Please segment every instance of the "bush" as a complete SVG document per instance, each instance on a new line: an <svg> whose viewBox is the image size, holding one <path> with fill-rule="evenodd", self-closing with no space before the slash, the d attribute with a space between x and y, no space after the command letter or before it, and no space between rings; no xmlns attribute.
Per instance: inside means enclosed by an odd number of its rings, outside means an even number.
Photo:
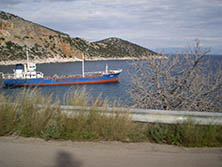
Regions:
<svg viewBox="0 0 222 167"><path fill-rule="evenodd" d="M60 137L61 134L60 129L58 125L57 121L53 120L50 120L46 127L46 129L43 133L42 131L42 136L45 140L52 139L50 138L55 139L61 138Z"/></svg>
<svg viewBox="0 0 222 167"><path fill-rule="evenodd" d="M144 60L138 60L133 62L132 64L135 69L135 72L131 79L132 81L132 85L129 91L131 97L134 105L134 107L141 108L155 109L172 110L202 111L209 112L220 112L222 108L222 69L219 67L213 71L209 68L209 64L206 57L208 50L204 50L200 48L199 42L197 41L194 49L189 52L179 55L175 56L171 56L159 58L151 57Z"/></svg>
<svg viewBox="0 0 222 167"><path fill-rule="evenodd" d="M208 146L212 147L217 146L221 146L222 144L222 133L221 135L222 130L222 126L210 125L197 125L194 123L190 121L189 121L182 124L171 125L165 124L150 124L147 129L147 134L148 138L155 142L159 143L163 143L177 145L181 145L189 147L201 147Z"/></svg>
<svg viewBox="0 0 222 167"><path fill-rule="evenodd" d="M84 91L79 90L66 96L66 102L70 105L82 105L82 109L71 112L62 112L58 104L51 101L51 96L44 97L37 89L29 90L24 89L17 97L13 99L0 93L0 135L18 135L28 137L39 137L46 140L53 139L61 139L79 141L93 141L97 140L131 142L139 142L152 141L158 143L162 143L187 146L192 147L196 146L200 147L207 146L222 146L222 126L211 125L205 126L196 125L196 124L190 121L183 124L172 125L164 124L148 124L132 122L130 119L130 115L125 111L115 111L115 107L111 112L107 112L107 103L98 98L92 102L90 97L88 100ZM91 104L91 110L87 110L88 104Z"/></svg>
<svg viewBox="0 0 222 167"><path fill-rule="evenodd" d="M66 99L67 104L72 105L80 105L84 108L69 114L61 113L60 108L58 104L53 104L51 100L51 96L45 97L38 91L36 89L30 90L24 90L13 100L8 97L1 95L0 120L1 125L0 130L0 135L10 135L15 132L19 135L27 137L33 136L34 137L41 137L47 140L50 139L59 139L57 138L76 140L111 140L126 141L130 140L128 136L134 128L135 124L130 120L126 112L116 112L113 110L108 116L106 111L107 103L102 101L98 98L93 102L86 99L85 91L77 91L72 94L69 94ZM90 103L93 109L89 111L84 109ZM101 111L98 107L105 108ZM42 107L38 108L40 104Z"/></svg>

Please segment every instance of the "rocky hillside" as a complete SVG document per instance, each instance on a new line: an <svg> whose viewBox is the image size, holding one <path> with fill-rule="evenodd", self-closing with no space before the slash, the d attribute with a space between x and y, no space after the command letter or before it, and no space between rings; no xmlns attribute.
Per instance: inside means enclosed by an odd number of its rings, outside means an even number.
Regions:
<svg viewBox="0 0 222 167"><path fill-rule="evenodd" d="M150 50L137 45L121 39L112 37L107 39L95 42L89 42L79 38L75 38L73 39L75 47L79 48L80 50L84 52L87 57L92 58L96 57L101 58L121 58L128 57L139 58L148 56L152 55L156 55L156 53Z"/></svg>
<svg viewBox="0 0 222 167"><path fill-rule="evenodd" d="M84 52L85 57L89 59L110 58L119 58L130 57L135 58L144 57L152 55L156 55L156 53L152 51L129 42L116 38L110 38L96 42L90 42L80 38L72 38L67 34L62 33L48 28L31 22L23 19L17 16L4 12L0 12L0 62L7 61L23 60L26 59L25 48L29 50L30 55L30 59L40 60L53 59L64 59L69 58L74 60L77 59L81 59Z"/></svg>

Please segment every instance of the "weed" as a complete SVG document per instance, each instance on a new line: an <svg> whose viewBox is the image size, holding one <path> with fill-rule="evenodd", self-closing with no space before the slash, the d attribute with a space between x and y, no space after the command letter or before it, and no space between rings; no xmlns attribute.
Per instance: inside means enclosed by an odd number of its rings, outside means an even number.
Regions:
<svg viewBox="0 0 222 167"><path fill-rule="evenodd" d="M61 135L60 128L56 120L50 120L47 126L46 125L46 129L45 132L42 132L42 137L46 140L50 139L50 138L54 139L58 139L60 136Z"/></svg>
<svg viewBox="0 0 222 167"><path fill-rule="evenodd" d="M62 112L58 104L51 101L51 96L45 97L36 89L27 89L21 92L14 100L0 93L0 135L15 135L13 134L29 137L40 137L46 140L53 139L61 139L79 141L89 141L102 140L111 141L134 142L152 141L158 143L164 143L176 145L181 145L189 147L218 146L222 146L222 126L211 125L203 126L197 125L191 121L186 122L182 124L173 125L165 124L148 124L136 123L131 120L128 111L115 111L115 104L111 105L113 106L112 111L108 111L107 109L109 102L101 100L100 95L95 101L86 94L85 90L73 92L64 98L68 105L81 105L82 109L70 112ZM91 106L91 110L87 110L89 103Z"/></svg>
<svg viewBox="0 0 222 167"><path fill-rule="evenodd" d="M158 143L164 143L176 145L181 145L189 147L193 147L214 146L221 146L222 144L222 133L221 135L222 130L222 126L210 125L198 125L191 121L189 121L182 124L171 125L165 124L150 124L147 128L147 137L151 140Z"/></svg>

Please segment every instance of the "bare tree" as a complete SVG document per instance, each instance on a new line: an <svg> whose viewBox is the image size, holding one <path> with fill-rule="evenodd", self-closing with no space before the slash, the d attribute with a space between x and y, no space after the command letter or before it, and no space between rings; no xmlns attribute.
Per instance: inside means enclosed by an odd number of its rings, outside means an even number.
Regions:
<svg viewBox="0 0 222 167"><path fill-rule="evenodd" d="M210 69L208 60L206 56L209 50L201 49L199 41L196 41L194 48L189 51L180 55L174 56L170 56L166 58L156 58L152 57L145 60L137 60L132 63L133 67L135 68L135 72L132 76L132 86L129 92L131 97L133 101L134 107L154 109L175 110L204 111L210 112L211 111L221 111L222 103L222 70L220 66L215 70Z"/></svg>

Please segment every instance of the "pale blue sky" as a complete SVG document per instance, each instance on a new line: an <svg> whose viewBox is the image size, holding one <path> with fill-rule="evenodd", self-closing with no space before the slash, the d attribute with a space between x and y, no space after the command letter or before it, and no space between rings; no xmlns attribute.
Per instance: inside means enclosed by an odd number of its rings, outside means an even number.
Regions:
<svg viewBox="0 0 222 167"><path fill-rule="evenodd" d="M0 0L0 10L3 11L12 13L31 21L68 34L72 37L80 37L90 41L95 41L111 37L118 37L140 45L150 49L159 50L156 48L177 48L190 47L194 43L195 39L199 39L203 47L211 47L212 53L222 53L222 0L111 0L113 1L107 0Z"/></svg>

